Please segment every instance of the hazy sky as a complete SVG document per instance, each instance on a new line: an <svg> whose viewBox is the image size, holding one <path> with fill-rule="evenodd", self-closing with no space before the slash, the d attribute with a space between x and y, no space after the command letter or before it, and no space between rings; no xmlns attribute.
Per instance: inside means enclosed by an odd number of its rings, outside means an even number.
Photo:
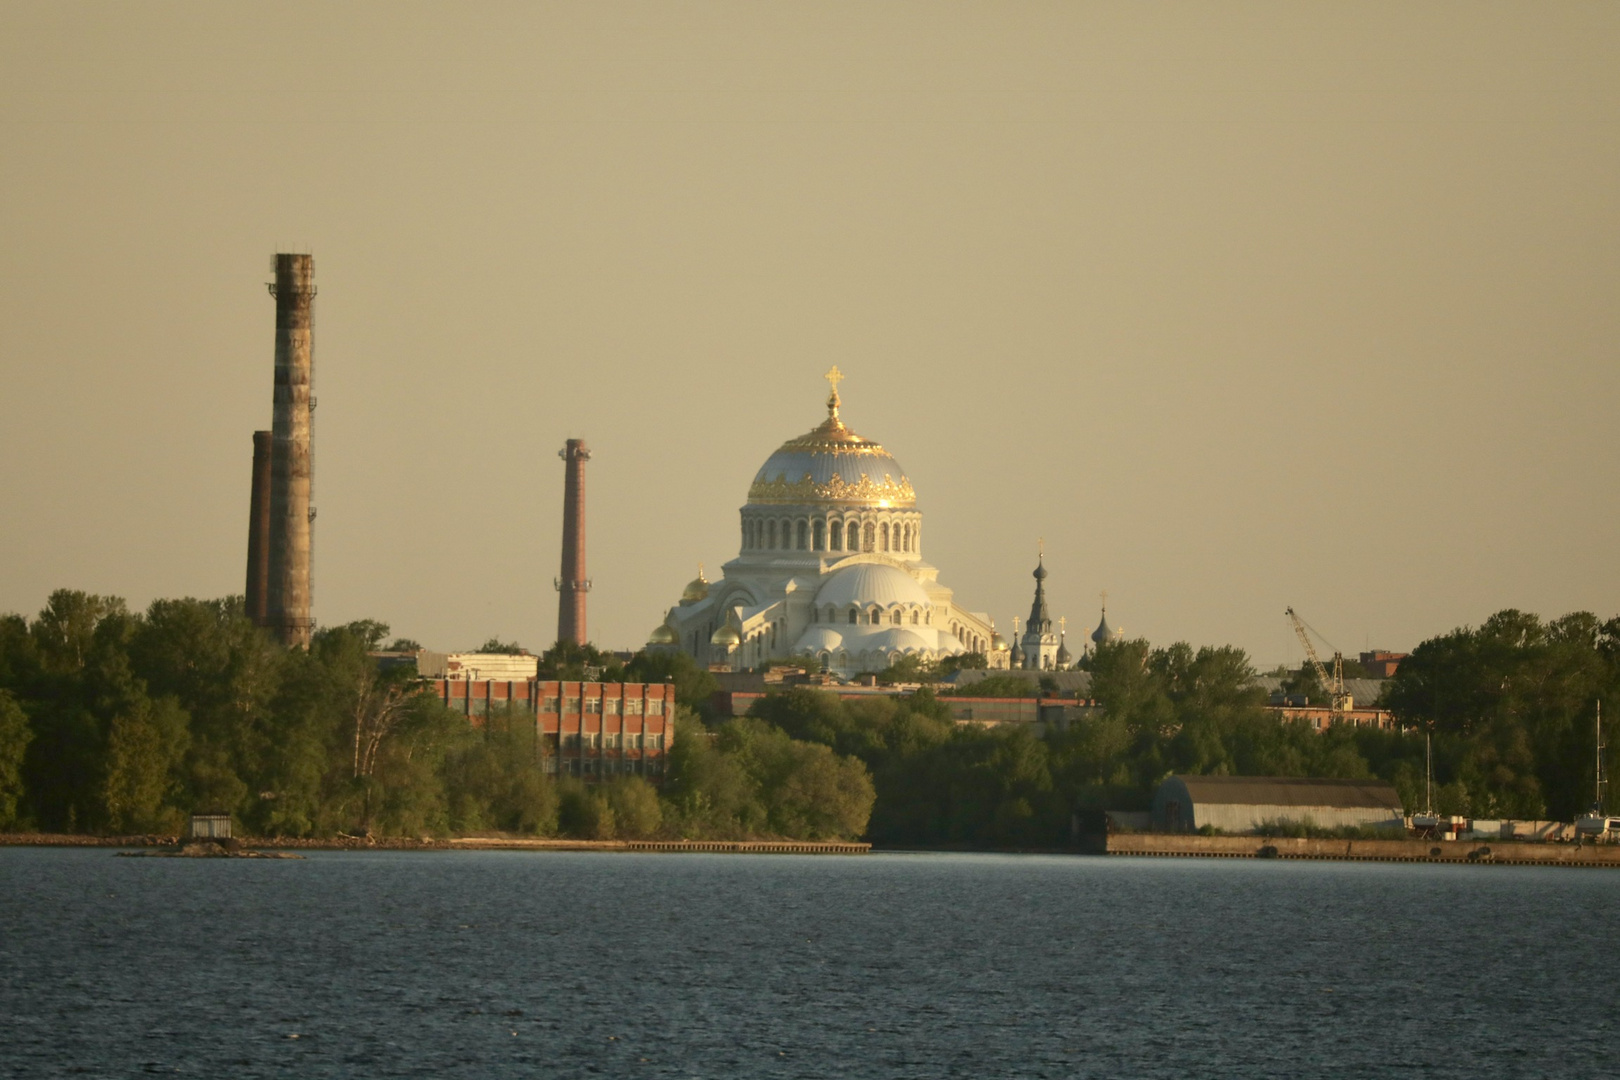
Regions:
<svg viewBox="0 0 1620 1080"><path fill-rule="evenodd" d="M587 439L592 637L603 646L638 646L697 570L736 555L739 505L765 456L824 416L822 371L840 365L847 422L894 451L918 489L927 557L962 602L1007 624L1028 609L1037 538L1045 536L1053 610L1088 632L1105 588L1114 624L1158 642L1239 643L1263 665L1299 656L1282 613L1291 604L1341 649L1401 648L1504 607L1620 614L1620 4L916 3L28 4L0 7L0 609L34 613L56 586L120 594L140 608L154 598L242 591L253 429L270 426L274 302L264 288L273 251L313 251L318 281L315 614L325 624L372 616L434 648L469 648L493 634L543 648L555 633L564 438Z"/></svg>

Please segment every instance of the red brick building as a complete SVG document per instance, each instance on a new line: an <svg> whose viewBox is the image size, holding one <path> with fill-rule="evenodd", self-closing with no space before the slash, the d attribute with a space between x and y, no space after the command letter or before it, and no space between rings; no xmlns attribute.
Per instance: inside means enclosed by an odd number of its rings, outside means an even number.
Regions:
<svg viewBox="0 0 1620 1080"><path fill-rule="evenodd" d="M444 705L466 716L474 726L482 726L489 711L507 708L532 717L541 743L546 771L591 781L636 774L656 783L664 777L667 753L674 740L674 688L672 684L565 682L532 679L520 681L436 679L428 680Z"/></svg>
<svg viewBox="0 0 1620 1080"><path fill-rule="evenodd" d="M1387 679L1394 676L1401 661L1408 657L1407 653L1380 651L1361 652L1359 659L1369 678Z"/></svg>

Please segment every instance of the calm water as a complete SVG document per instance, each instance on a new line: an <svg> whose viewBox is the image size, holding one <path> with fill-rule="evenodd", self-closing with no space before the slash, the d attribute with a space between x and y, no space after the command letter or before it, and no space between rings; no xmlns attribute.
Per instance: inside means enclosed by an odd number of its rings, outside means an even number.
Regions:
<svg viewBox="0 0 1620 1080"><path fill-rule="evenodd" d="M530 853L313 853L305 862L117 859L110 851L0 849L0 1077L172 1075L216 1077L546 1076L815 1077L1592 1077L1620 1075L1620 873L1601 871L1114 858L884 855L858 858Z"/></svg>

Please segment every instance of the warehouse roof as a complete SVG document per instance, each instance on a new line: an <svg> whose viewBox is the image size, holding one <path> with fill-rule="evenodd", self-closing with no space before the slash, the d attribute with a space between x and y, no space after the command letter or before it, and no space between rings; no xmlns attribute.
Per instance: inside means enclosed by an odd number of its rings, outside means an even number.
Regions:
<svg viewBox="0 0 1620 1080"><path fill-rule="evenodd" d="M1380 780L1319 779L1306 778L1179 775L1171 778L1184 785L1193 801L1208 804L1237 804L1277 806L1367 808L1385 808L1400 812L1403 804L1393 785Z"/></svg>
<svg viewBox="0 0 1620 1080"><path fill-rule="evenodd" d="M1385 679L1345 678L1346 691L1351 694L1356 707L1372 708L1380 699L1382 692L1389 680ZM1277 676L1256 676L1252 683L1270 693L1275 693L1281 690L1284 679ZM1323 696L1316 703L1326 706L1328 700Z"/></svg>

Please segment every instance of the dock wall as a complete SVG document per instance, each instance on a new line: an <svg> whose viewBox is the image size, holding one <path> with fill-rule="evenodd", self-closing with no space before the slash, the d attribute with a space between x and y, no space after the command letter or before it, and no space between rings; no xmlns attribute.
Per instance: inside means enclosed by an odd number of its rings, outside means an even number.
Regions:
<svg viewBox="0 0 1620 1080"><path fill-rule="evenodd" d="M1086 848L1096 854L1173 857L1255 858L1569 866L1620 867L1620 845L1557 843L1403 840L1353 840L1202 836L1179 834L1119 833L1091 838Z"/></svg>

